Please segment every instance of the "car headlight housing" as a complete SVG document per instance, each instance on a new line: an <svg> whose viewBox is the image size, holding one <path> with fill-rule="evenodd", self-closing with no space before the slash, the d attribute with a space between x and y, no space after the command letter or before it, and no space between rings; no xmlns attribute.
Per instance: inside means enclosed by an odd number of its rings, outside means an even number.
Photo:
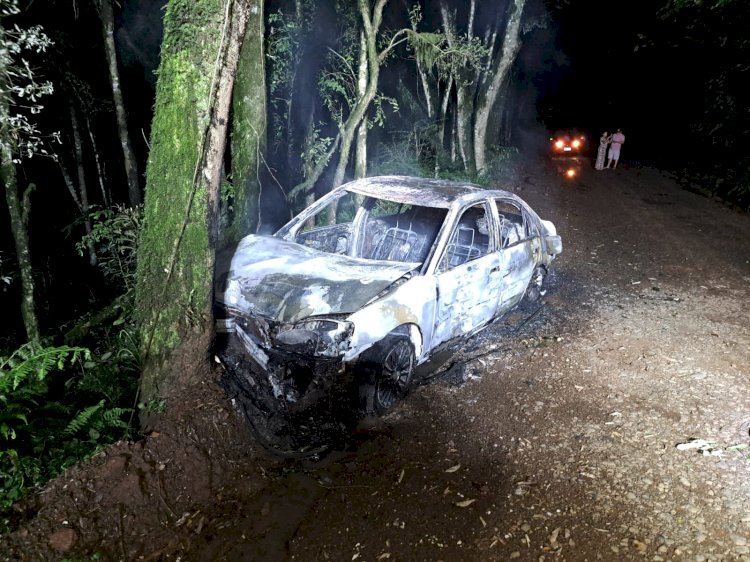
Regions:
<svg viewBox="0 0 750 562"><path fill-rule="evenodd" d="M329 317L312 317L297 322L288 329L282 329L276 334L275 339L280 346L301 354L325 357L336 357L341 355L349 349L350 342L354 329L354 324L348 321Z"/></svg>

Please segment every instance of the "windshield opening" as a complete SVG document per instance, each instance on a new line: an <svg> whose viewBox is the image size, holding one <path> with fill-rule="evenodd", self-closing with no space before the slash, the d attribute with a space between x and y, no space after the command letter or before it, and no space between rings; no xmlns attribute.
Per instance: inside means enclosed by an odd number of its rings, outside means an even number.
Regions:
<svg viewBox="0 0 750 562"><path fill-rule="evenodd" d="M329 253L342 254L364 259L414 263L423 263L429 254L439 230L447 214L447 210L364 196L353 192L348 192L323 207L292 231L294 241L302 245Z"/></svg>

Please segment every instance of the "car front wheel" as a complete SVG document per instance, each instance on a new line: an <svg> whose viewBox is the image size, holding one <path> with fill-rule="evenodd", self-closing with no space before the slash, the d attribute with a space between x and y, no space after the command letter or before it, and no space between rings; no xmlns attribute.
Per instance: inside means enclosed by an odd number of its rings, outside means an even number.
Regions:
<svg viewBox="0 0 750 562"><path fill-rule="evenodd" d="M359 408L362 415L382 415L386 412L403 396L407 393L411 385L415 361L415 353L413 343L405 336L390 336L366 352L360 361L361 367L359 389Z"/></svg>

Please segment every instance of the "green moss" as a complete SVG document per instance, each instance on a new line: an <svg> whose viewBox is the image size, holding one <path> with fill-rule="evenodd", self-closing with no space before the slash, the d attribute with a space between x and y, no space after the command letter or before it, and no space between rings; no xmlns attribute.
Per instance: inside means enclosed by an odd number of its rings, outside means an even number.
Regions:
<svg viewBox="0 0 750 562"><path fill-rule="evenodd" d="M210 308L213 255L208 236L207 199L207 183L196 171L201 164L203 137L207 129L211 81L222 32L223 4L216 0L171 0L165 18L165 36L157 86L155 114L152 126L150 152L146 175L144 224L139 248L137 282L137 317L144 347L149 349L142 387L155 394L167 374L159 367L189 332L206 331ZM147 401L155 396L143 396Z"/></svg>

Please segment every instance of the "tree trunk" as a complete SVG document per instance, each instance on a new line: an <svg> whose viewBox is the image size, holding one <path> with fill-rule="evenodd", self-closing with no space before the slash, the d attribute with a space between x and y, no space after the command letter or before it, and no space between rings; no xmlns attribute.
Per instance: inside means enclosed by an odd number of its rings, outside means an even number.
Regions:
<svg viewBox="0 0 750 562"><path fill-rule="evenodd" d="M473 83L467 75L469 71L463 70L463 77L461 71L454 78L456 93L456 112L455 123L457 134L457 147L466 172L470 174L474 173L474 157L471 132L474 106ZM444 29L448 43L452 49L455 45L454 35L455 23L445 3L441 2L440 6ZM471 37L471 28L467 36Z"/></svg>
<svg viewBox="0 0 750 562"><path fill-rule="evenodd" d="M108 207L111 206L111 198L110 191L105 186L104 173L101 164L97 148L97 144L95 140L88 115L84 109L84 117L86 125L86 129L90 140L94 157L97 173L97 177L102 197L102 202L104 207Z"/></svg>
<svg viewBox="0 0 750 562"><path fill-rule="evenodd" d="M448 108L451 97L451 94L453 82L453 77L449 75L442 100L440 106L438 142L440 150L436 158L434 174L436 178L439 177L440 169L440 154L445 153L445 138L446 126L448 118ZM452 149L453 145L451 135L449 155L451 161L454 161L453 153Z"/></svg>
<svg viewBox="0 0 750 562"><path fill-rule="evenodd" d="M0 175L5 187L6 200L10 216L10 225L15 244L17 259L21 276L21 311L28 341L39 341L39 328L35 310L34 287L33 273L30 255L27 226L22 217L23 213L18 197L15 165L12 160L12 155L8 139L2 138L0 142ZM0 110L0 120L7 114L7 105Z"/></svg>
<svg viewBox="0 0 750 562"><path fill-rule="evenodd" d="M473 149L472 138L472 122L474 105L473 98L470 87L458 80L456 82L457 101L456 110L456 123L458 146L459 153L464 166L464 170L469 174L476 172Z"/></svg>
<svg viewBox="0 0 750 562"><path fill-rule="evenodd" d="M35 309L33 270L30 255L27 225L28 209L22 210L19 199L15 164L13 160L13 151L16 146L16 141L10 125L10 94L7 82L11 64L9 50L6 45L3 28L0 24L0 43L3 47L0 51L0 179L4 184L6 200L10 216L10 225L15 244L17 259L21 276L21 311L28 341L39 341L39 327Z"/></svg>
<svg viewBox="0 0 750 562"><path fill-rule="evenodd" d="M89 207L88 194L83 161L83 151L80 132L80 128L72 100L69 104L69 108L74 145L74 151L77 167L78 183L80 196L81 212L84 219L84 226L87 235L91 233L92 228L91 221L88 216ZM93 241L89 238L87 241L87 247L89 255L89 262L92 267L97 265L97 256Z"/></svg>
<svg viewBox="0 0 750 562"><path fill-rule="evenodd" d="M198 3L170 0L164 18L164 33L147 172L144 224L139 245L136 297L136 312L143 352L143 370L141 382L142 421L147 427L154 421L153 417L168 400L177 384L192 382L192 367L204 361L213 332L211 308L215 242L217 237L219 185L233 83L249 15L259 4L250 0L206 0Z"/></svg>
<svg viewBox="0 0 750 562"><path fill-rule="evenodd" d="M364 120L360 125L357 132L354 173L354 178L358 179L366 177L367 173L367 148L368 126L367 120Z"/></svg>
<svg viewBox="0 0 750 562"><path fill-rule="evenodd" d="M248 23L240 58L232 103L232 131L231 135L232 175L234 190L234 213L233 222L222 243L234 244L247 234L256 230L259 225L260 213L259 199L261 188L261 175L262 156L266 150L267 106L263 39L264 35L264 0L254 0L248 3L251 5Z"/></svg>
<svg viewBox="0 0 750 562"><path fill-rule="evenodd" d="M361 45L365 50L367 68L366 79L366 85L363 90L364 94L359 96L346 121L341 128L341 141L339 161L334 176L333 187L340 186L343 182L356 129L364 119L366 112L375 96L378 84L380 65L380 57L377 51L377 36L382 17L382 11L388 0L377 0L371 12L368 0L358 0L359 11L363 21L363 31Z"/></svg>
<svg viewBox="0 0 750 562"><path fill-rule="evenodd" d="M509 16L500 52L491 71L492 79L485 88L481 91L478 99L476 116L474 124L474 149L476 169L480 174L486 169L487 129L490 115L503 85L507 85L509 73L521 46L520 35L521 21L526 0L514 0L514 10Z"/></svg>
<svg viewBox="0 0 750 562"><path fill-rule="evenodd" d="M127 121L120 81L114 37L114 19L112 7L112 0L99 0L99 12L102 23L103 38L109 73L110 82L117 121L119 138L123 153L123 158L128 186L129 201L131 206L141 205L142 200L139 183L137 164L128 131Z"/></svg>
<svg viewBox="0 0 750 562"><path fill-rule="evenodd" d="M354 179L365 178L367 170L367 145L368 123L366 117L360 124L357 131L354 172ZM367 93L368 77L367 52L365 38L363 32L360 36L360 56L358 72L357 93L360 98L364 97Z"/></svg>

